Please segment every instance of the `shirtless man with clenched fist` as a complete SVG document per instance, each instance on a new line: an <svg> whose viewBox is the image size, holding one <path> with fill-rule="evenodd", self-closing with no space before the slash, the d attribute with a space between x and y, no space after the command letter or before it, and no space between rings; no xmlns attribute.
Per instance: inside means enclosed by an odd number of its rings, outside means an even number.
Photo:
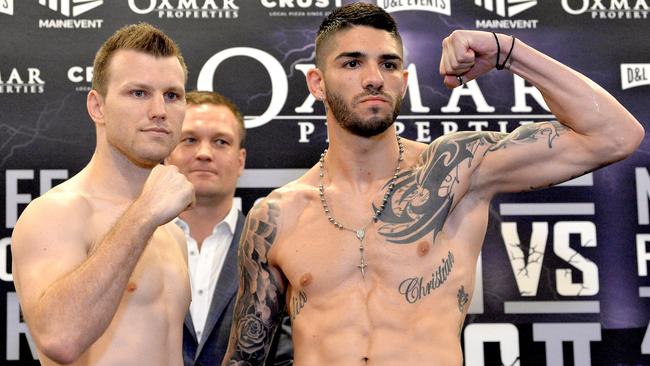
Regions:
<svg viewBox="0 0 650 366"><path fill-rule="evenodd" d="M12 235L13 275L23 312L43 365L182 365L182 324L191 299L186 261L186 246L183 232L169 221L194 203L194 188L175 167L158 165L172 150L178 141L185 112L185 96L186 66L176 44L160 30L143 23L120 29L104 43L97 54L94 65L93 89L87 96L87 109L96 126L96 149L89 164L78 174L34 201L25 209L17 223Z"/></svg>

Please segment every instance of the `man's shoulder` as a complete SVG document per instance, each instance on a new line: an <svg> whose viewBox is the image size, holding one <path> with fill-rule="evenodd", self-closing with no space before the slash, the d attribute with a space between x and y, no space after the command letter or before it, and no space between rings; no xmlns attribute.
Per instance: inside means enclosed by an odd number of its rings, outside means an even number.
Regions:
<svg viewBox="0 0 650 366"><path fill-rule="evenodd" d="M318 188L302 180L302 178L275 189L263 199L258 200L248 213L247 219L255 219L272 222L279 227L284 226L280 224L294 221L312 201L318 199Z"/></svg>
<svg viewBox="0 0 650 366"><path fill-rule="evenodd" d="M280 187L273 190L265 199L267 201L287 208L297 208L307 204L309 201L318 197L318 186L311 175L311 170L298 179L290 182Z"/></svg>
<svg viewBox="0 0 650 366"><path fill-rule="evenodd" d="M54 188L30 202L17 221L12 234L12 246L15 250L19 246L29 248L46 240L51 243L58 242L64 242L68 245L75 245L88 242L90 239L88 235L90 225L88 223L93 214L92 207L87 196L74 190L68 185L63 184Z"/></svg>
<svg viewBox="0 0 650 366"><path fill-rule="evenodd" d="M91 213L92 209L88 195L81 191L75 189L71 186L64 183L53 188L41 196L31 201L22 214L19 220L28 218L32 216L43 218L57 219L58 218L68 221L72 218L77 217L87 217Z"/></svg>

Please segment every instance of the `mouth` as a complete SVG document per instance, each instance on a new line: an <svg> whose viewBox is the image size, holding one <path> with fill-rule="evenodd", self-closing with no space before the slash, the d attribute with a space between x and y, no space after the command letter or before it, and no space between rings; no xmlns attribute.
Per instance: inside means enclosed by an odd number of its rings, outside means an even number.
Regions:
<svg viewBox="0 0 650 366"><path fill-rule="evenodd" d="M367 97L360 99L359 103L387 103L389 102L386 98L375 96L371 96L373 97Z"/></svg>
<svg viewBox="0 0 650 366"><path fill-rule="evenodd" d="M211 169L197 168L199 169L194 169L190 170L190 173L207 174L218 175L217 171Z"/></svg>
<svg viewBox="0 0 650 366"><path fill-rule="evenodd" d="M164 135L168 135L172 132L171 131L165 128L161 127L152 127L148 128L142 129L143 132L153 133L155 134Z"/></svg>

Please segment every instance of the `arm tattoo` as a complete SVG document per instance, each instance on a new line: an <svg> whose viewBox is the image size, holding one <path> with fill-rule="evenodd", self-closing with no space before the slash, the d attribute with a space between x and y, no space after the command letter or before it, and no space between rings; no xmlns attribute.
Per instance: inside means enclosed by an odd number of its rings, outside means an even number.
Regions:
<svg viewBox="0 0 650 366"><path fill-rule="evenodd" d="M433 240L441 230L452 207L454 199L454 186L460 182L459 171L460 166L464 163L470 168L478 150L482 146L494 146L506 134L490 132L462 132L438 139L433 143L422 153L418 166L412 170L406 171L399 175L395 185L393 198L386 203L386 207L380 218L382 224L378 231L387 241L398 244L406 244L411 243L433 232Z"/></svg>
<svg viewBox="0 0 650 366"><path fill-rule="evenodd" d="M244 236L239 249L240 285L238 297L233 316L233 325L229 348L232 352L228 365L244 366L262 364L272 340L273 333L281 318L283 309L282 298L279 294L281 287L272 273L267 258L268 251L276 238L279 213L279 206L272 200L268 200L253 208L246 222L244 230Z"/></svg>
<svg viewBox="0 0 650 366"><path fill-rule="evenodd" d="M568 128L556 121L540 123L533 123L522 126L510 134L495 132L462 132L444 136L436 140L422 153L418 166L412 170L401 173L396 182L392 199L386 203L386 207L379 220L383 223L379 228L379 232L387 241L398 244L410 244L432 232L434 240L442 228L454 204L454 188L460 181L459 169L462 163L472 169L475 158L480 155L484 156L490 153L513 145L530 144L545 138L549 149L553 148L554 141Z"/></svg>
<svg viewBox="0 0 650 366"><path fill-rule="evenodd" d="M527 124L520 127L502 139L492 147L486 150L485 154L501 149L504 149L511 145L516 145L520 144L533 143L544 138L547 140L548 148L552 150L554 141L563 133L569 130L567 127L556 121L550 121L548 122Z"/></svg>

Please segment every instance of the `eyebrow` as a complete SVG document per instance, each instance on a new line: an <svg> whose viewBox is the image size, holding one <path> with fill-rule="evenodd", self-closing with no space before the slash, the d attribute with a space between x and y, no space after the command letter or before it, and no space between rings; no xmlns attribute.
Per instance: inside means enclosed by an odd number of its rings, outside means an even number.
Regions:
<svg viewBox="0 0 650 366"><path fill-rule="evenodd" d="M335 60L338 60L342 58L363 58L367 57L367 54L357 51L353 51L349 52L343 52L336 56ZM387 53L389 54L384 54L380 55L379 59L383 61L388 60L397 60L402 61L402 56L401 58L398 54L392 53Z"/></svg>
<svg viewBox="0 0 650 366"><path fill-rule="evenodd" d="M148 83L144 83L140 81L133 81L135 82L130 82L124 85L128 89L135 89L150 90L154 89L154 87ZM183 87L175 85L171 85L164 89L167 91L172 91L180 94L184 94L185 90Z"/></svg>

